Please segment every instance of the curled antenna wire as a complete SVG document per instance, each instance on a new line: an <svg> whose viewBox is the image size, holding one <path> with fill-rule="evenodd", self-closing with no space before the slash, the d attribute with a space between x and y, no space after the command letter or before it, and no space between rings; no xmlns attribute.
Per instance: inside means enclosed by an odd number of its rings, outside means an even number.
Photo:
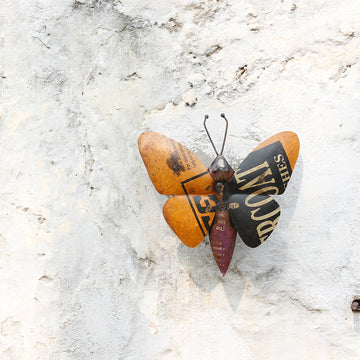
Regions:
<svg viewBox="0 0 360 360"><path fill-rule="evenodd" d="M225 120L226 124L224 136L223 142L220 154L221 156L223 153L224 148L227 135L228 125L228 121L226 118L224 113L221 113L220 116ZM205 129L209 139L215 151L216 155L220 155L219 154L212 140L208 130L206 126L206 122L209 117L210 116L206 115L204 117L204 127Z"/></svg>

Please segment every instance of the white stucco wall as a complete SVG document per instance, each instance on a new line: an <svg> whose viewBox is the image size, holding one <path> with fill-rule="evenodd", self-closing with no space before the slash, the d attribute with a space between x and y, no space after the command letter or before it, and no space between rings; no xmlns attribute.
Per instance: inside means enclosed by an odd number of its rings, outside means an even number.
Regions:
<svg viewBox="0 0 360 360"><path fill-rule="evenodd" d="M360 318L349 310L353 296L360 295L359 248L360 126L360 2L356 0L262 0L258 1L216 0L197 1L185 0L63 0L2 0L0 4L0 359L92 359L97 360L250 359L336 359L360 359ZM194 250L184 247L164 221L161 210L166 198L155 192L136 148L139 133L153 129L186 145L208 165L215 155L201 125L205 112L215 117L224 111L230 122L225 155L234 168L260 142L281 130L293 130L299 135L302 150L286 194L278 199L283 211L278 228L260 248L248 249L239 238L227 276L223 279L214 261L207 239ZM223 127L212 130L221 139Z"/></svg>

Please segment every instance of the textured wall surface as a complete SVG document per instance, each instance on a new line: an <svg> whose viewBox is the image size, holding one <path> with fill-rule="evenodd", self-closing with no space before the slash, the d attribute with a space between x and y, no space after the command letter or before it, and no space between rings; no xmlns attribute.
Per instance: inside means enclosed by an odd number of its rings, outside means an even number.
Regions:
<svg viewBox="0 0 360 360"><path fill-rule="evenodd" d="M247 0L62 0L1 0L0 11L0 359L116 360L231 359L255 360L270 359L360 359L360 318L349 310L353 296L360 295L359 248L360 126L360 3L356 0ZM230 269L224 279L215 264L207 238L195 250L183 246L163 219L161 210L166 198L155 192L136 148L139 133L153 129L186 145L208 165L215 155L202 127L203 114L209 113L212 119L224 111L230 122L225 155L234 167L263 140L280 131L293 130L299 135L301 146L299 159L286 193L278 199L283 211L278 227L261 248L249 249L238 239ZM219 142L224 128L214 125L212 132Z"/></svg>

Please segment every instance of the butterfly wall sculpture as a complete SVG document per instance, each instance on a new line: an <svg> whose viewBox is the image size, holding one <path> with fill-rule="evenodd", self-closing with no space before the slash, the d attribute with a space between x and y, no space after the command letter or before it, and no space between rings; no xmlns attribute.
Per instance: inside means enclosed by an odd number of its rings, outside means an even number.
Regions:
<svg viewBox="0 0 360 360"><path fill-rule="evenodd" d="M208 233L213 254L220 271L224 276L227 271L233 254L237 232L247 246L257 247L267 239L277 225L280 215L280 207L271 195L283 194L289 181L299 153L299 140L295 133L288 131L279 133L269 138L250 153L235 172L222 154L225 143L228 123L225 114L220 114L226 122L225 134L220 155L212 141L206 126L207 115L204 120L204 126L217 156L208 169L190 150L174 140L155 132L146 132L140 135L138 141L139 150L148 173L157 191L165 195L172 195L163 206L163 214L168 224L184 244L190 247L196 247Z"/></svg>

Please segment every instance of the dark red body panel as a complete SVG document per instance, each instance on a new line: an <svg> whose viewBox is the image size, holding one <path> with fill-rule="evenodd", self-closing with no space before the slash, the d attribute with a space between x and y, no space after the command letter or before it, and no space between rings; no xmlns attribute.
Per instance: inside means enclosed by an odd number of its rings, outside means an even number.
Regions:
<svg viewBox="0 0 360 360"><path fill-rule="evenodd" d="M231 223L229 211L227 209L223 210L217 209L214 220L211 227L210 234L210 242L214 257L219 268L223 276L225 275L228 269L233 253L235 245L236 237L236 231Z"/></svg>

